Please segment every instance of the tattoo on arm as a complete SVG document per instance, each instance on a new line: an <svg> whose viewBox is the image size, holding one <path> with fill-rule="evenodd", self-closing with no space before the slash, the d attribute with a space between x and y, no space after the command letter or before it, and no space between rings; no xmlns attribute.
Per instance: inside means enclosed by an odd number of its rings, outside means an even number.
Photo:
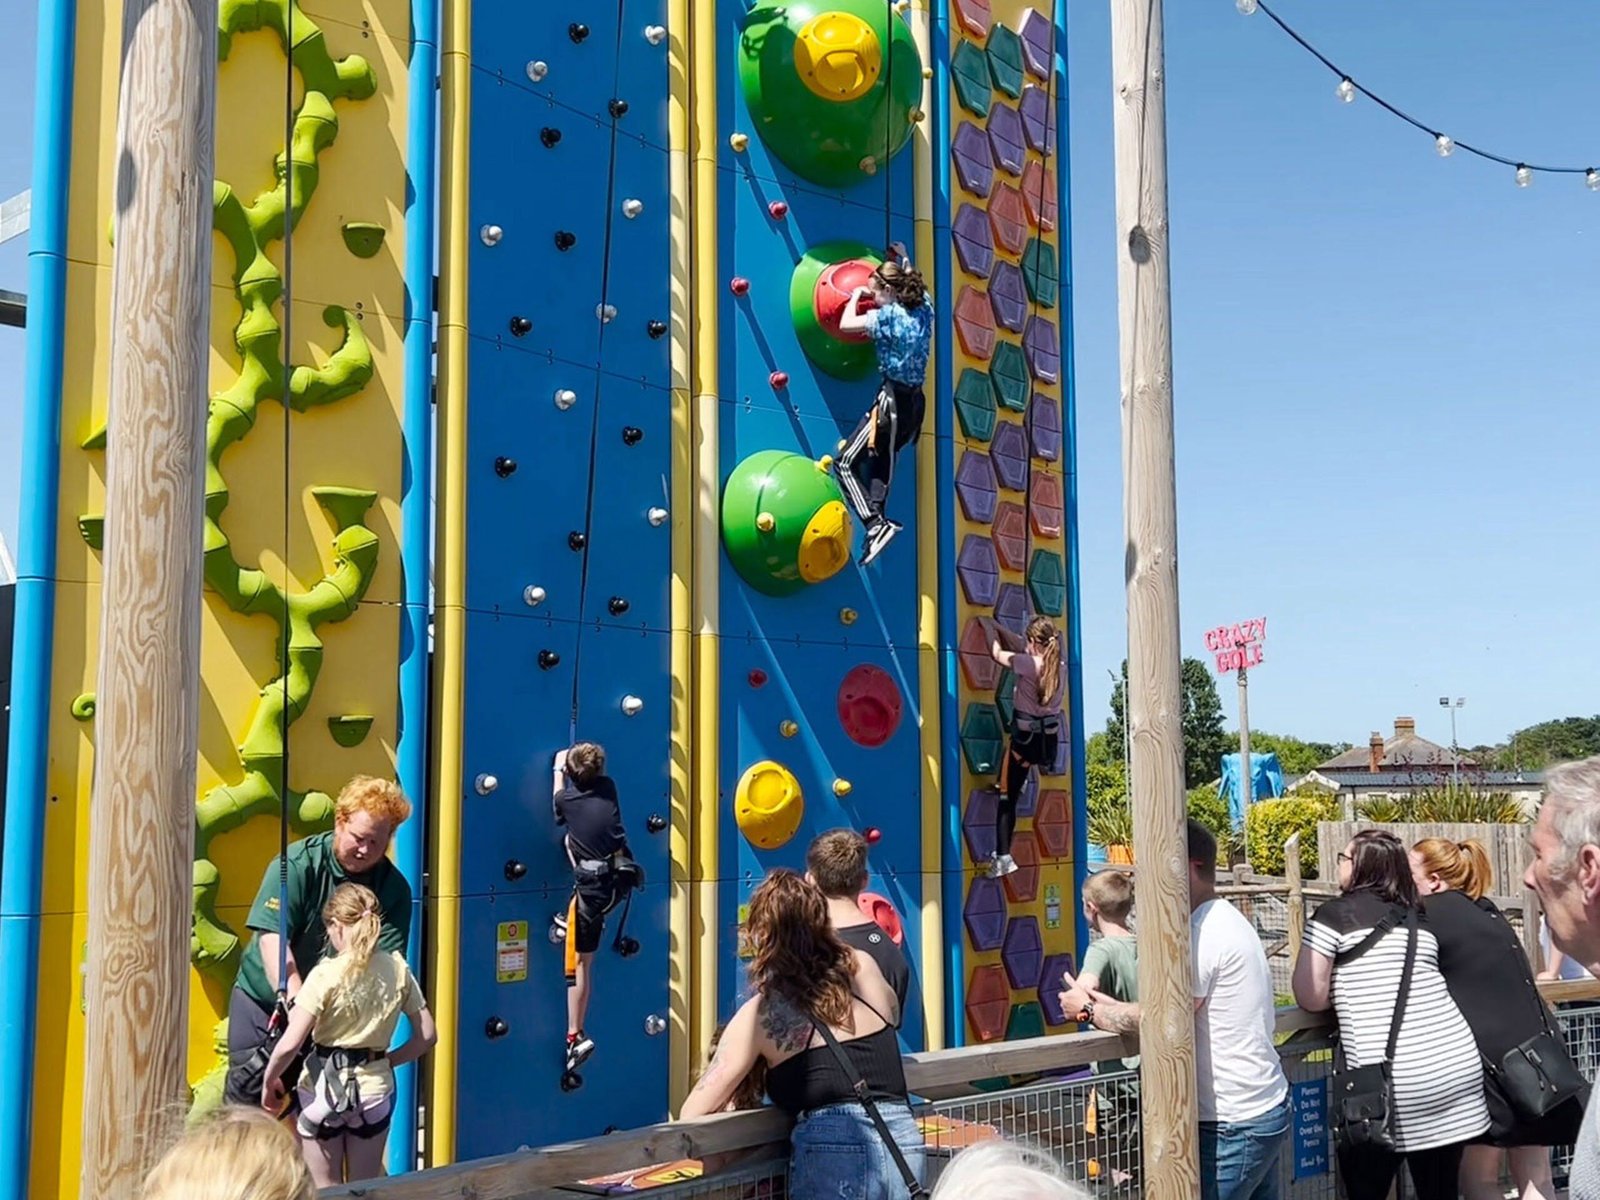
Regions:
<svg viewBox="0 0 1600 1200"><path fill-rule="evenodd" d="M763 1032L776 1047L785 1053L796 1053L805 1048L811 1039L813 1028L812 1020L796 1008L791 1002L779 995L770 994L765 997L760 1011Z"/></svg>
<svg viewBox="0 0 1600 1200"><path fill-rule="evenodd" d="M1098 1003L1095 1010L1095 1026L1105 1031L1121 1034L1138 1034L1141 1014L1139 1004L1111 1001Z"/></svg>

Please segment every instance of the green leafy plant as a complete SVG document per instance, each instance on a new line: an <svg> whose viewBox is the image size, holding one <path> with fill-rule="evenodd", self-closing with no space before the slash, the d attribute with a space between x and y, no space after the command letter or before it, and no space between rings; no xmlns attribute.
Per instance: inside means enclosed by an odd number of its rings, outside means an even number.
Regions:
<svg viewBox="0 0 1600 1200"><path fill-rule="evenodd" d="M1284 842L1295 833L1300 833L1299 855L1302 874L1307 877L1315 876L1318 870L1317 827L1319 822L1339 819L1339 808L1336 800L1308 795L1291 795L1255 803L1248 813L1247 841L1251 865L1256 871L1270 875L1284 875Z"/></svg>
<svg viewBox="0 0 1600 1200"><path fill-rule="evenodd" d="M1225 865L1232 857L1234 852L1244 849L1242 835L1233 828L1231 813L1227 799L1219 794L1215 783L1201 785L1190 790L1187 795L1187 815L1207 828L1217 840L1220 861Z"/></svg>
<svg viewBox="0 0 1600 1200"><path fill-rule="evenodd" d="M1527 816L1521 804L1504 791L1486 791L1463 784L1448 783L1440 787L1428 789L1411 797L1412 820L1425 823L1461 823L1518 824L1527 821Z"/></svg>
<svg viewBox="0 0 1600 1200"><path fill-rule="evenodd" d="M1382 824L1403 823L1411 820L1411 804L1391 796L1378 795L1358 802L1355 807L1356 816L1365 821Z"/></svg>
<svg viewBox="0 0 1600 1200"><path fill-rule="evenodd" d="M1119 846L1131 846L1133 841L1133 818L1125 797L1090 805L1087 824L1087 834L1090 841L1103 847Z"/></svg>

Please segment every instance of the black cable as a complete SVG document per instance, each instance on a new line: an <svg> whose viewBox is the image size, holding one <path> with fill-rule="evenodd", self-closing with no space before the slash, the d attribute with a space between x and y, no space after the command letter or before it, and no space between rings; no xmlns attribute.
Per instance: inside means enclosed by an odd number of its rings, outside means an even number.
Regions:
<svg viewBox="0 0 1600 1200"><path fill-rule="evenodd" d="M577 629L574 650L568 744L575 743L579 711L579 681L591 550L589 539L593 520L602 376L599 365L603 358L603 348L609 320L605 312L608 300L615 201L618 125L623 110L616 104L616 90L621 84L620 66L625 0L617 0L616 40L613 71L613 101L609 108L611 124L602 255L602 270L598 316L600 327L596 360L596 376L591 424L582 555Z"/></svg>
<svg viewBox="0 0 1600 1200"><path fill-rule="evenodd" d="M290 435L292 359L292 275L294 76L292 30L286 25L284 31L286 61L284 103L284 204L281 351L282 372L280 393L283 418L283 551L284 579L282 596L280 669L282 673L282 699L280 717L281 772L280 777L278 995L280 1002L287 1001L288 940L288 854L290 818L290 753L289 730L290 626L289 595L292 584L290 535L291 481Z"/></svg>
<svg viewBox="0 0 1600 1200"><path fill-rule="evenodd" d="M895 54L895 20L897 16L894 6L894 0L885 0L886 21L885 26L887 42L886 50L887 60L885 77L886 87L885 126L885 147L881 168L885 175L884 198L884 251L887 256L893 243L892 172L890 165L897 108L893 87L893 66Z"/></svg>
<svg viewBox="0 0 1600 1200"><path fill-rule="evenodd" d="M1437 140L1448 135L1405 112L1357 82L1281 18L1264 0L1257 0L1257 7L1288 36L1343 82L1348 82L1352 88L1394 116ZM1594 175L1595 168L1539 165L1493 153L1451 137L1454 147L1485 160L1537 173Z"/></svg>

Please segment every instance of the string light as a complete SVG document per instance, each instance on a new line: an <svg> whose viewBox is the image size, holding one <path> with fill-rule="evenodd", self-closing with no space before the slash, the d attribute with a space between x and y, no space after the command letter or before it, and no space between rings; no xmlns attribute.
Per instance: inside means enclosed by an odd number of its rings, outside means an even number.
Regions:
<svg viewBox="0 0 1600 1200"><path fill-rule="evenodd" d="M1447 158L1458 148L1481 159L1514 168L1514 181L1519 188L1530 187L1534 174L1582 175L1589 191L1600 192L1600 169L1593 167L1538 165L1500 155L1454 139L1396 107L1357 82L1290 26L1263 0L1236 0L1236 8L1242 15L1251 15L1258 11L1263 13L1287 35L1339 79L1335 94L1342 103L1352 103L1359 93L1395 117L1432 138L1438 155Z"/></svg>

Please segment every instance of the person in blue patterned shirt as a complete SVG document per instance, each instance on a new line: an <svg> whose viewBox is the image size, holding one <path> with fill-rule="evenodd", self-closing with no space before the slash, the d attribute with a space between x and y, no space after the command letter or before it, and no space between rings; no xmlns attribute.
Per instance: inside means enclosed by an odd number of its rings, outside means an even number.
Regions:
<svg viewBox="0 0 1600 1200"><path fill-rule="evenodd" d="M840 332L867 335L875 345L880 375L879 391L873 405L844 444L834 468L845 497L867 529L862 565L872 563L902 526L884 516L898 451L915 442L921 432L925 411L924 382L934 320L932 302L921 274L913 267L902 244L896 243L872 276L872 286L855 289L841 314Z"/></svg>

